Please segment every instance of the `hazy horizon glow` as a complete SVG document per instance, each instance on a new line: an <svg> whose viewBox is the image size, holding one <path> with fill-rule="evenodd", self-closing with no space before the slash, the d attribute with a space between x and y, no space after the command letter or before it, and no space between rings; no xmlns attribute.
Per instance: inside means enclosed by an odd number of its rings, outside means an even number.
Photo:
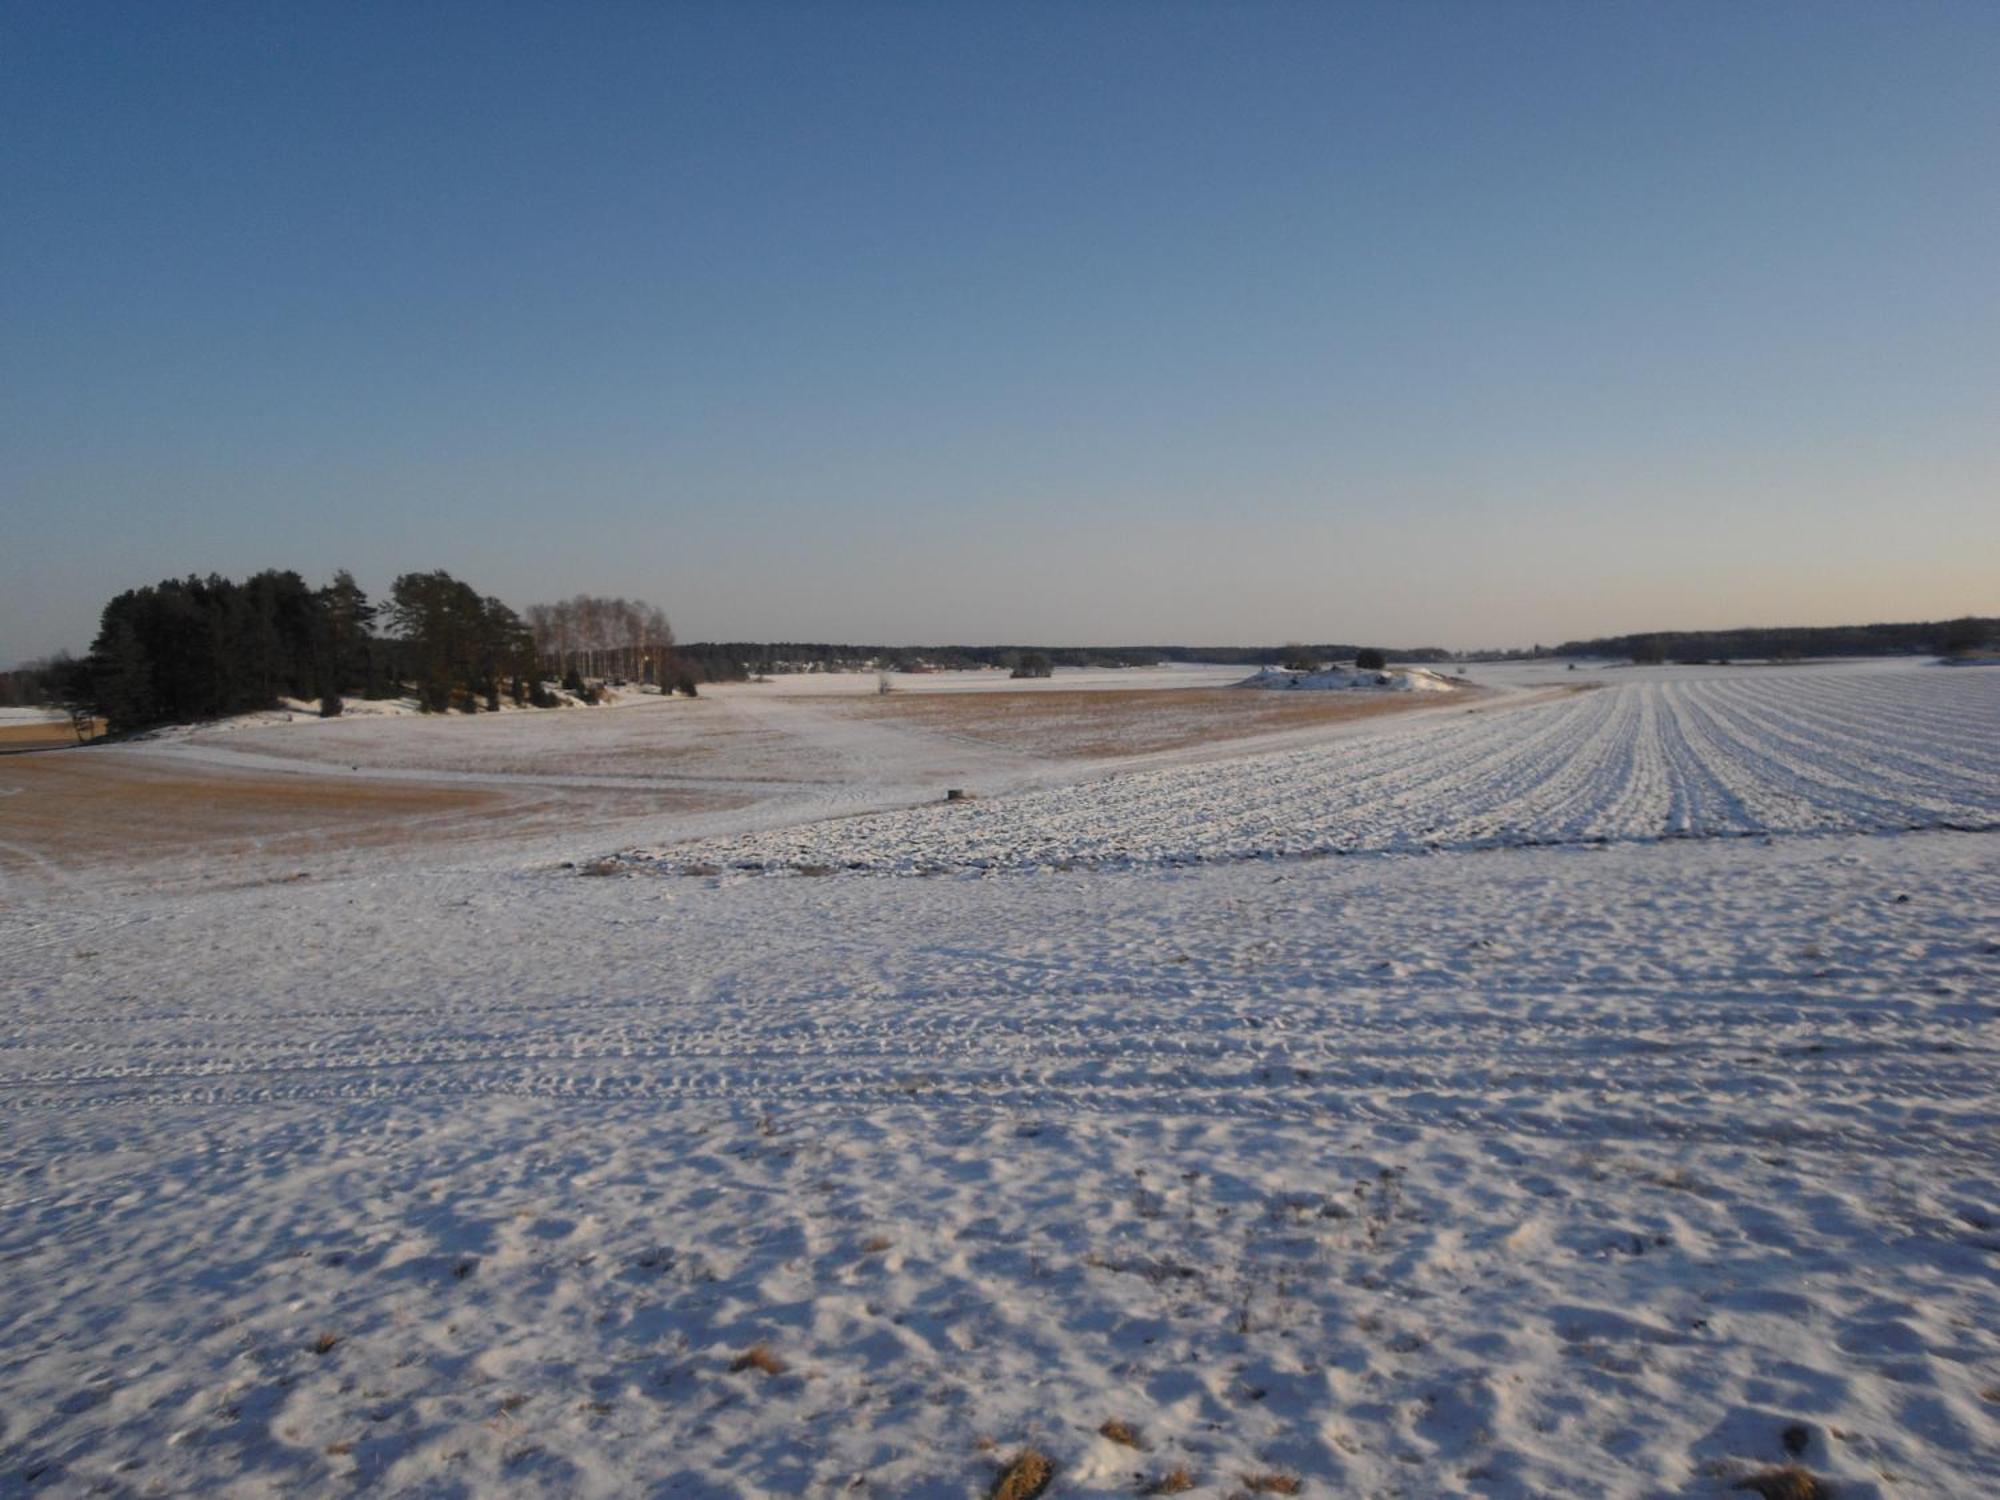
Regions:
<svg viewBox="0 0 2000 1500"><path fill-rule="evenodd" d="M87 645L106 597L165 576L291 566L316 582L347 566L375 594L399 571L443 567L518 606L586 591L656 600L684 638L922 643L1245 644L1298 640L1499 647L1648 629L1868 622L2000 611L2000 10L1988 4L1213 6L80 6L27 0L0 11L0 664Z"/></svg>

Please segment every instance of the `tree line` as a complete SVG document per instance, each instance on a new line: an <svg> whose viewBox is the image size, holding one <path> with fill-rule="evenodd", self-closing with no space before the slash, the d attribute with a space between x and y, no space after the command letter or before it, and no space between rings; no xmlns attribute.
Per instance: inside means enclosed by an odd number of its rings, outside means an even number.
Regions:
<svg viewBox="0 0 2000 1500"><path fill-rule="evenodd" d="M39 707L63 702L75 677L77 663L66 651L49 657L27 662L13 668L0 671L0 708Z"/></svg>
<svg viewBox="0 0 2000 1500"><path fill-rule="evenodd" d="M59 656L0 673L0 704L60 703L102 715L115 733L271 708L281 699L316 700L324 714L338 714L347 695L373 699L412 696L426 712L497 710L503 702L546 707L562 702L550 685L592 702L600 682L622 680L693 693L696 683L796 671L997 668L1031 676L1059 667L1136 667L1172 660L1253 664L1354 659L1364 648L1343 644L1236 647L877 646L790 642L708 642L677 646L663 611L643 601L582 595L519 612L442 570L400 574L382 605L370 600L346 570L314 589L294 570L263 570L239 583L215 574L167 580L119 594L105 605L91 650L81 661ZM1652 632L1564 643L1546 654L1663 661L1973 652L2000 647L2000 618L1964 617L1944 622ZM1452 660L1442 647L1388 650L1388 658L1408 662Z"/></svg>
<svg viewBox="0 0 2000 1500"><path fill-rule="evenodd" d="M114 733L267 709L284 699L317 701L324 716L339 714L348 695L369 699L413 697L425 712L499 710L504 697L519 706L555 707L561 700L548 685L559 680L574 694L595 702L595 681L627 674L663 686L693 684L672 656L672 635L662 611L640 602L582 597L520 613L443 570L405 573L395 578L385 603L372 602L346 570L318 589L291 570L266 570L239 582L215 574L174 579L120 593L105 605L89 654L81 660L59 658L8 675L4 690L90 709L105 718Z"/></svg>
<svg viewBox="0 0 2000 1500"><path fill-rule="evenodd" d="M561 702L550 685L595 702L597 683L624 680L692 694L698 683L808 670L1000 669L1034 676L1058 667L1142 667L1170 660L1275 664L1288 654L1283 647L1076 647L851 645L823 642L708 642L677 646L663 610L645 601L582 595L520 611L442 570L400 574L381 603L371 600L346 570L316 589L295 571L272 569L238 582L215 574L167 580L121 593L105 605L91 650L81 661L59 656L0 674L0 704L61 702L100 714L116 733L268 709L283 699L317 701L323 714L339 714L346 699L414 698L426 712L497 710L503 701L545 707ZM1353 657L1355 646L1329 645L1309 648L1326 659ZM1428 648L1392 653L1400 660L1440 659L1448 653Z"/></svg>
<svg viewBox="0 0 2000 1500"><path fill-rule="evenodd" d="M909 670L917 667L950 670L994 668L1015 672L1028 657L1041 658L1051 667L1127 668L1153 666L1168 661L1277 666L1301 653L1320 661L1350 660L1367 648L1348 644L1225 647L1153 646L1078 647L997 645L898 646L822 643L737 641L684 643L675 648L678 655L707 682L803 671ZM1389 649L1388 656L1402 662L1449 661L1453 654L1441 647Z"/></svg>
<svg viewBox="0 0 2000 1500"><path fill-rule="evenodd" d="M1923 654L1953 655L1982 650L2000 643L2000 618L1962 617L1953 620L1828 627L1781 627L1694 631L1661 631L1569 642L1554 648L1554 655L1625 659L1641 663L1696 663L1745 659L1799 659L1818 657Z"/></svg>

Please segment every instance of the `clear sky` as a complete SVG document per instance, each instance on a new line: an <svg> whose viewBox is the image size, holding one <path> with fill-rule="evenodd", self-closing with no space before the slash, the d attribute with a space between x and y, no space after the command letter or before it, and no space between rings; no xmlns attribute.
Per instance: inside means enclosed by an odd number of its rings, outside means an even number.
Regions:
<svg viewBox="0 0 2000 1500"><path fill-rule="evenodd" d="M684 637L959 642L1272 642L1292 638L1480 646L1656 628L2000 613L2000 4L1959 4L847 4L155 3L13 0L0 7L0 663L87 644L105 597L169 574L292 566L318 582L343 565L378 592L397 571L444 567L519 606L584 590L657 600Z"/></svg>

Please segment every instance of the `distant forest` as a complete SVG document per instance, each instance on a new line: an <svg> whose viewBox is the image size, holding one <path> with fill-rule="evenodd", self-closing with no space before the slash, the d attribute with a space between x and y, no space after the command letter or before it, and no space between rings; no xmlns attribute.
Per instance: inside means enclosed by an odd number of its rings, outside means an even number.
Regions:
<svg viewBox="0 0 2000 1500"><path fill-rule="evenodd" d="M1745 628L1714 631L1661 631L1569 642L1553 649L1552 655L1623 659L1646 663L1920 654L1954 655L1980 651L2000 643L2000 618L1963 617L1946 621L1830 627Z"/></svg>
<svg viewBox="0 0 2000 1500"><path fill-rule="evenodd" d="M805 671L870 670L964 670L991 668L1014 671L1026 657L1042 656L1054 667L1128 668L1154 666L1168 661L1276 666L1301 652L1325 661L1351 660L1363 648L1347 644L1225 647L1155 646L1079 647L1012 645L990 646L900 646L791 642L702 642L677 645L676 652L708 681L742 680L750 676ZM1453 654L1441 648L1387 649L1388 656L1404 662L1448 661Z"/></svg>

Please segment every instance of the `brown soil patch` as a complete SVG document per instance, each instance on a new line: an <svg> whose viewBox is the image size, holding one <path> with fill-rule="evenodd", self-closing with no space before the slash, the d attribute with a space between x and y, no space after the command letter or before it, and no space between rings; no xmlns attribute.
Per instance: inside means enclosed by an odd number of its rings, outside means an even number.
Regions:
<svg viewBox="0 0 2000 1500"><path fill-rule="evenodd" d="M0 754L4 754L72 747L78 743L74 730L67 720L40 722L0 724ZM90 737L101 736L105 731L105 720L96 719Z"/></svg>
<svg viewBox="0 0 2000 1500"><path fill-rule="evenodd" d="M37 875L52 882L167 871L178 881L240 883L323 874L343 855L566 830L635 813L705 810L728 799L653 790L593 793L555 788L504 789L457 783L239 771L151 759L143 752L97 747L0 761L0 880Z"/></svg>
<svg viewBox="0 0 2000 1500"><path fill-rule="evenodd" d="M1461 701L1468 694L1333 692L1227 688L951 693L915 693L829 702L829 708L1010 749L1061 757L1108 758L1218 743L1279 731L1376 717Z"/></svg>

